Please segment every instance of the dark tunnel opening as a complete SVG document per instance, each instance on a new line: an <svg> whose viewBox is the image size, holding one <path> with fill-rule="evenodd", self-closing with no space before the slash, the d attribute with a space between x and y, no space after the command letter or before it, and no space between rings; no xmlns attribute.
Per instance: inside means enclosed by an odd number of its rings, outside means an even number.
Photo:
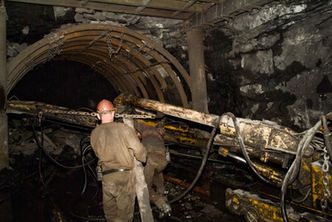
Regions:
<svg viewBox="0 0 332 222"><path fill-rule="evenodd" d="M39 65L24 76L11 91L8 97L9 99L13 99L29 101L37 101L66 107L75 109L86 108L94 110L98 101L104 98L112 101L118 94L107 79L84 64L72 61L61 61L53 60L46 63Z"/></svg>

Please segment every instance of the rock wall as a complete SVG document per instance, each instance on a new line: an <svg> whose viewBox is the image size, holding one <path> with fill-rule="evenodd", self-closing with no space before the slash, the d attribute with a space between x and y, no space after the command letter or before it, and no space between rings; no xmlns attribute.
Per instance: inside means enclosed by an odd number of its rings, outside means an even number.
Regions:
<svg viewBox="0 0 332 222"><path fill-rule="evenodd" d="M209 109L211 113L220 114L230 111L239 116L257 119L267 119L275 121L280 124L301 129L309 127L318 119L320 115L331 110L332 106L331 68L332 62L331 50L332 0L286 0L271 3L262 7L257 7L226 18L218 24L206 29L205 46L205 55L209 102ZM12 43L8 44L8 57L13 57L27 45L39 39L53 29L69 23L109 23L128 27L153 38L171 52L183 65L188 70L187 42L182 21L120 14L92 10L57 7L35 6L31 10L31 5L8 3L8 40Z"/></svg>
<svg viewBox="0 0 332 222"><path fill-rule="evenodd" d="M329 81L332 81L332 55L331 51L332 41L332 1L303 1L291 4L284 0L284 3L273 3L252 11L241 14L227 20L214 29L207 32L206 55L209 69L212 73L208 83L210 90L209 94L212 99L218 97L218 101L210 102L210 106L225 107L222 111L226 109L244 117L256 119L269 119L284 125L301 129L309 127L318 120L320 115L332 110L332 88Z"/></svg>

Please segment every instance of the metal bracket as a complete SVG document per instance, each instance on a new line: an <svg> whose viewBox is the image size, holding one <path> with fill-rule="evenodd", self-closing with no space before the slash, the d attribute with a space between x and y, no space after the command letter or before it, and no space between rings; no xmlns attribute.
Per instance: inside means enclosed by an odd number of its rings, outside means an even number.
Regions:
<svg viewBox="0 0 332 222"><path fill-rule="evenodd" d="M48 61L52 60L55 56L59 55L62 51L62 47L64 43L64 35L59 36L58 34L51 34L46 37L49 39L49 48L47 54L47 61Z"/></svg>
<svg viewBox="0 0 332 222"><path fill-rule="evenodd" d="M105 40L108 48L109 59L111 60L112 58L112 56L114 53L115 52L112 47L112 36L111 31L105 36Z"/></svg>

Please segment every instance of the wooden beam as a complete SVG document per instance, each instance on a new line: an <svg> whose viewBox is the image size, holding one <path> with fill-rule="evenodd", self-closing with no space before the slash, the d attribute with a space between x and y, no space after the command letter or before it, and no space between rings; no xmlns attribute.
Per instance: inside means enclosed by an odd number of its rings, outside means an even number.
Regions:
<svg viewBox="0 0 332 222"><path fill-rule="evenodd" d="M162 9L149 8L145 8L142 12L138 11L136 6L132 6L120 5L115 4L91 1L84 2L79 0L7 0L7 2L13 2L26 3L43 5L58 6L67 7L80 8L84 8L97 10L128 14L133 14L145 16L159 17L175 19L184 20L189 18L192 14L192 12L183 12L173 17L174 10Z"/></svg>
<svg viewBox="0 0 332 222"><path fill-rule="evenodd" d="M186 7L188 3L188 2L180 0L97 0L93 0L90 2L100 2L104 3L122 5L140 7L154 8L159 9L176 10L183 9L184 11L201 12L202 10L202 4L196 4L189 6L191 7Z"/></svg>
<svg viewBox="0 0 332 222"><path fill-rule="evenodd" d="M274 1L272 0L236 0L238 1L230 0L221 0L217 3L212 6L203 12L199 13L194 13L192 17L187 21L187 27L193 27L209 25L213 24L223 19L227 18L236 14L244 11L245 10L249 10L254 8L261 7L269 3Z"/></svg>
<svg viewBox="0 0 332 222"><path fill-rule="evenodd" d="M175 16L180 13L180 12L188 9L194 6L195 4L198 0L190 0L190 1L186 3L187 4L183 6L185 7L179 9L172 14L174 16Z"/></svg>
<svg viewBox="0 0 332 222"><path fill-rule="evenodd" d="M152 0L144 0L144 6L141 6L137 7L136 11L141 12L146 8L151 1Z"/></svg>
<svg viewBox="0 0 332 222"><path fill-rule="evenodd" d="M208 113L208 101L205 70L204 51L204 47L203 42L204 36L202 28L193 28L187 32L188 50L189 60L190 74L192 82L192 99L193 109L201 112Z"/></svg>

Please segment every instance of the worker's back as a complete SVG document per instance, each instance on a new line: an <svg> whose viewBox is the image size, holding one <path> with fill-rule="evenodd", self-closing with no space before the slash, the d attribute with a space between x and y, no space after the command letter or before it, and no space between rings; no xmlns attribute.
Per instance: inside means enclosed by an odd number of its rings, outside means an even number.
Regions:
<svg viewBox="0 0 332 222"><path fill-rule="evenodd" d="M134 160L133 152L136 149L140 149L141 145L140 145L135 132L133 129L122 123L112 122L102 124L96 127L91 134L91 144L99 160L102 164L107 166L110 165L116 168L133 168Z"/></svg>

